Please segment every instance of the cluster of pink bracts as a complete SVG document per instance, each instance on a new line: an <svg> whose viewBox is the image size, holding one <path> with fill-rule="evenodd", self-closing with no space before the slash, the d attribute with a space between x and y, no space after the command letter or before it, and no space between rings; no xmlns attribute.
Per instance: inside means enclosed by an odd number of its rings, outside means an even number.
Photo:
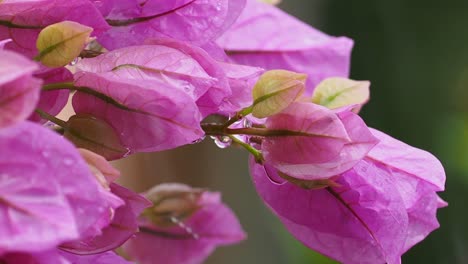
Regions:
<svg viewBox="0 0 468 264"><path fill-rule="evenodd" d="M429 153L412 147L367 126L357 113L368 98L368 82L359 100L332 108L329 102L341 94L330 96L325 103L319 103L320 84L329 77L348 77L352 39L330 37L289 16L274 6L255 0L38 0L28 1L2 0L0 8L0 263L104 263L201 263L217 246L235 243L246 237L233 212L221 202L219 194L178 184L165 184L155 187L144 194L137 194L115 183L119 173L107 162L138 152L162 151L197 142L207 134L223 142L234 142L251 152L250 169L258 193L294 236L309 247L343 263L400 263L401 255L438 227L436 211L447 204L435 193L444 190L445 174L440 162ZM47 67L41 58L73 37L39 51L38 36L44 28L65 21L73 21L92 29L92 40L68 66ZM71 96L75 114L66 122L56 117ZM284 69L268 75L265 70Z"/></svg>

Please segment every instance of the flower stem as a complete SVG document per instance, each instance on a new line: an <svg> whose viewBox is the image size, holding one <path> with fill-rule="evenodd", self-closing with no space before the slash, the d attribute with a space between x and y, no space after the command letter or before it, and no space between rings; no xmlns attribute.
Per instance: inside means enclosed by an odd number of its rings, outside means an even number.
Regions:
<svg viewBox="0 0 468 264"><path fill-rule="evenodd" d="M250 145L244 142L236 137L232 135L228 135L229 138L233 140L232 141L246 149L249 152L254 156L257 163L262 164L264 160L263 156L261 152Z"/></svg>
<svg viewBox="0 0 468 264"><path fill-rule="evenodd" d="M228 128L228 127L241 119L252 112L253 108L253 106L250 106L243 109L236 113L236 115L230 119L225 123L223 125L224 128Z"/></svg>
<svg viewBox="0 0 468 264"><path fill-rule="evenodd" d="M50 121L66 130L67 126L67 123L64 121L38 108L35 111L40 117L46 120Z"/></svg>
<svg viewBox="0 0 468 264"><path fill-rule="evenodd" d="M64 89L75 90L76 88L73 83L74 82L63 82L59 83L53 83L47 84L42 86L42 90L44 91L59 90Z"/></svg>

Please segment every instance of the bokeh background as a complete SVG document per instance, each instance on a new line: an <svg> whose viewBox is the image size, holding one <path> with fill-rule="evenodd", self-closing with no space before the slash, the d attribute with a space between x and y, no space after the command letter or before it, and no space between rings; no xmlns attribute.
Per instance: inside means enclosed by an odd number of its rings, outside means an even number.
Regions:
<svg viewBox="0 0 468 264"><path fill-rule="evenodd" d="M280 7L326 33L338 36L344 35L353 38L355 42L352 59L351 78L371 81L371 100L361 113L368 124L414 146L430 151L440 158L446 169L447 177L446 192L441 194L450 206L439 211L440 228L403 256L403 263L468 263L468 28L468 0L433 1L411 0L376 1L314 0L284 0ZM142 191L157 183L177 181L222 192L224 201L231 206L238 216L249 236L248 240L236 246L220 248L208 259L207 264L242 264L336 263L304 247L287 233L279 222L261 202L252 185L247 166L247 153L239 149L219 149L208 139L202 143L162 153L140 154L130 157L117 165L130 180L126 184L138 191Z"/></svg>

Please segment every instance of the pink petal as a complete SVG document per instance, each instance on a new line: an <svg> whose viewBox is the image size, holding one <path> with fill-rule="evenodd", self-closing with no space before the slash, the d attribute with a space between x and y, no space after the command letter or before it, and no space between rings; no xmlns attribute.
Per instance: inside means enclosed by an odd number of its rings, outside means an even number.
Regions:
<svg viewBox="0 0 468 264"><path fill-rule="evenodd" d="M132 262L130 262L119 256L113 252L112 251L108 251L104 253L84 256L82 255L77 255L61 251L59 254L72 264L132 264Z"/></svg>
<svg viewBox="0 0 468 264"><path fill-rule="evenodd" d="M379 144L369 152L368 157L369 158L383 164L392 169L394 174L402 174L420 179L433 185L434 190L443 192L445 183L445 173L442 165L438 159L428 152L408 145L381 132L371 128L372 133L380 140Z"/></svg>
<svg viewBox="0 0 468 264"><path fill-rule="evenodd" d="M138 217L144 209L152 205L149 201L142 196L135 193L117 184L111 183L111 192L121 198L125 203L125 205L118 208L117 209L110 225L104 228L101 235L74 242L62 244L60 248L71 253L83 255L97 254L112 250L120 246L138 231Z"/></svg>
<svg viewBox="0 0 468 264"><path fill-rule="evenodd" d="M27 118L34 110L39 99L39 95L42 82L38 79L33 77L33 72L38 68L37 64L14 52L4 50L0 50L0 128L12 125Z"/></svg>
<svg viewBox="0 0 468 264"><path fill-rule="evenodd" d="M378 139L374 136L361 118L352 112L346 110L338 113L338 116L343 124L350 139L350 141L344 145L339 155L328 161L320 163L298 164L286 164L276 165L277 169L281 170L291 176L298 177L305 179L318 179L326 177L329 177L340 174L350 169L362 159L363 159L370 150L378 143Z"/></svg>
<svg viewBox="0 0 468 264"><path fill-rule="evenodd" d="M431 154L423 150L412 147L385 134L372 128L372 133L380 139L380 143L370 151L366 159L373 163L377 167L391 171L392 176L404 202L406 208L408 212L409 222L409 230L407 239L404 248L405 251L424 239L428 234L439 227L436 215L437 209L447 205L444 201L439 198L435 191L444 190L445 178L445 172L440 162Z"/></svg>
<svg viewBox="0 0 468 264"><path fill-rule="evenodd" d="M256 0L248 0L246 7L237 21L225 34L218 39L217 43L229 53L231 59L240 64L256 66L267 70L278 69L284 69L308 74L307 87L311 94L315 86L322 80L328 77L347 77L349 73L350 55L353 41L345 37L331 37L321 32L285 13L273 5L269 5Z"/></svg>
<svg viewBox="0 0 468 264"><path fill-rule="evenodd" d="M288 170L288 166L299 164L307 164L324 163L336 160L349 140L347 132L342 122L335 113L328 109L321 106L310 103L305 103L295 102L280 113L268 118L265 124L268 130L285 131L289 133L296 133L296 135L266 137L262 143L261 148L266 161L289 176L307 179L327 178L334 175L305 175L301 170L299 174L295 169Z"/></svg>
<svg viewBox="0 0 468 264"><path fill-rule="evenodd" d="M58 114L64 108L67 103L69 97L70 91L65 89L63 90L41 91L40 98L37 107L38 108L54 116ZM39 73L36 72L35 77L43 80L45 84L49 84L63 82L69 82L73 81L73 76L70 71L63 67L64 68L50 69L46 70ZM46 120L41 119L37 114L33 114L28 120L44 123Z"/></svg>
<svg viewBox="0 0 468 264"><path fill-rule="evenodd" d="M142 222L143 225L137 235L124 244L124 248L129 255L139 263L144 264L151 264L156 261L167 264L189 264L202 263L205 258L218 246L236 243L244 239L245 235L237 219L234 214L227 206L220 202L219 193L209 193L207 192L202 195L200 207L191 217L186 220L179 226L167 228L160 228L146 222Z"/></svg>
<svg viewBox="0 0 468 264"><path fill-rule="evenodd" d="M53 132L38 125L28 122L24 122L15 126L0 130L0 158L1 162L0 167L0 212L3 222L0 226L0 237L5 238L0 240L0 250L8 251L38 252L50 249L65 241L77 239L86 231L100 220L107 213L108 201L102 194L103 191L72 144L68 142Z"/></svg>
<svg viewBox="0 0 468 264"><path fill-rule="evenodd" d="M202 96L211 87L217 82L217 78L211 76L209 70L205 71L204 64L183 51L173 47L165 45L154 45L133 46L112 51L91 59L82 59L76 66L78 71L98 73L111 73L116 79L155 80L165 83L175 88L185 92L192 96L195 100Z"/></svg>
<svg viewBox="0 0 468 264"><path fill-rule="evenodd" d="M233 93L223 101L228 102L221 107L220 111L226 113L234 113L238 111L243 108L250 106L253 102L252 93L252 89L259 77L263 73L263 69L260 68L228 63L219 62L219 66L223 69L229 81L229 85Z"/></svg>
<svg viewBox="0 0 468 264"><path fill-rule="evenodd" d="M115 26L110 30L99 40L106 48L110 50L122 47L142 44L147 38L156 37L169 37L198 44L202 44L214 39L221 35L228 27L232 25L239 15L245 4L245 0L213 0L179 1L166 0L164 1L149 1L141 10L137 11L138 15L129 17L112 17L111 13L107 18L111 20L116 19L120 21L135 18L146 18L142 21L120 26L112 22ZM160 7L154 11L153 6Z"/></svg>
<svg viewBox="0 0 468 264"><path fill-rule="evenodd" d="M399 259L403 251L403 245L406 238L408 223L408 217L400 195L393 184L390 172L376 167L371 163L364 161L360 162L351 170L343 174L336 182L341 186L316 190L306 190L287 182L280 185L272 183L267 176L264 167L257 164L251 159L250 164L252 177L258 192L265 202L281 220L292 234L307 246L341 262L348 263L399 263Z"/></svg>
<svg viewBox="0 0 468 264"><path fill-rule="evenodd" d="M200 126L201 116L192 98L182 91L171 89L165 84L154 81L142 80L137 81L116 79L112 73L97 74L84 72L75 73L75 85L87 87L93 90L113 99L119 106L114 105L94 96L80 92L76 93L73 98L73 106L76 113L90 114L106 122L113 127L121 139L122 144L128 148L130 152L143 152L164 150L190 143L202 136L203 132Z"/></svg>
<svg viewBox="0 0 468 264"><path fill-rule="evenodd" d="M41 29L49 25L66 20L78 22L84 25L92 27L94 35L99 35L109 28L99 12L89 0L73 0L75 1L61 0L52 1L44 0L37 0L33 1L3 1L0 11L1 21L25 27L30 26L37 29L28 29L0 26L0 40L10 38L14 40L6 45L6 49L12 49L19 52L28 57L33 57L37 55L36 42L37 37Z"/></svg>

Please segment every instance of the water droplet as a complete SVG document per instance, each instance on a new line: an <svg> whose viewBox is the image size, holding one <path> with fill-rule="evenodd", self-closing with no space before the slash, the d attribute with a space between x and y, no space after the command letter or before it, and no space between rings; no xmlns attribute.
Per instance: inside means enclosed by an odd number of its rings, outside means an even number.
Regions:
<svg viewBox="0 0 468 264"><path fill-rule="evenodd" d="M201 137L200 138L193 141L192 142L191 144L196 144L202 142L205 138L205 136Z"/></svg>
<svg viewBox="0 0 468 264"><path fill-rule="evenodd" d="M79 60L79 59L77 56L76 58L72 60L69 64L71 66L73 66L77 64Z"/></svg>
<svg viewBox="0 0 468 264"><path fill-rule="evenodd" d="M214 142L218 147L222 149L226 148L230 146L232 142L232 139L230 137L226 136L213 136L211 137L214 141Z"/></svg>
<svg viewBox="0 0 468 264"><path fill-rule="evenodd" d="M199 239L199 235L194 232L193 229L186 225L181 221L177 218L173 216L170 216L170 221L175 224L179 226L179 227L183 229L190 235L195 239Z"/></svg>
<svg viewBox="0 0 468 264"><path fill-rule="evenodd" d="M244 128L251 128L252 126L252 121L246 118L244 118L242 122L243 122L242 125Z"/></svg>
<svg viewBox="0 0 468 264"><path fill-rule="evenodd" d="M64 164L68 166L72 165L73 164L73 160L71 159L65 158L63 161Z"/></svg>

